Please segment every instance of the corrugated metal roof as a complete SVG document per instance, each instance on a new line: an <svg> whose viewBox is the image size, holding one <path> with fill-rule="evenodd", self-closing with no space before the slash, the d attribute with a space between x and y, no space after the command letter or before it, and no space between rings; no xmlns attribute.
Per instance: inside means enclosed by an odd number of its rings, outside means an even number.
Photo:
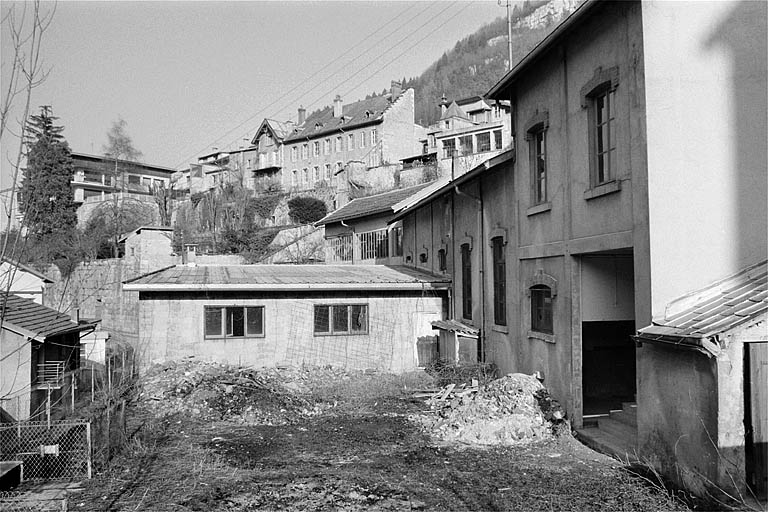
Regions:
<svg viewBox="0 0 768 512"><path fill-rule="evenodd" d="M198 266L177 265L127 281L123 285L124 290L135 291L190 291L195 290L218 291L311 291L334 290L425 290L446 288L450 282L449 278L437 276L405 266L367 265L275 265Z"/></svg>
<svg viewBox="0 0 768 512"><path fill-rule="evenodd" d="M654 321L653 325L640 329L636 338L640 341L654 341L701 346L714 355L719 351L715 337L768 312L768 262L765 261L751 266L736 274L671 302L668 306L664 319ZM766 326L766 337L768 337L768 326Z"/></svg>
<svg viewBox="0 0 768 512"><path fill-rule="evenodd" d="M46 338L59 334L88 329L91 325L79 325L71 320L69 316L25 298L12 294L0 294L0 301L5 301L5 312L3 320L3 326L8 329L42 341Z"/></svg>
<svg viewBox="0 0 768 512"><path fill-rule="evenodd" d="M429 182L411 187L400 189L366 197L354 199L345 205L315 223L316 227L344 220L366 216L385 212L392 213L394 205L418 192L431 184Z"/></svg>

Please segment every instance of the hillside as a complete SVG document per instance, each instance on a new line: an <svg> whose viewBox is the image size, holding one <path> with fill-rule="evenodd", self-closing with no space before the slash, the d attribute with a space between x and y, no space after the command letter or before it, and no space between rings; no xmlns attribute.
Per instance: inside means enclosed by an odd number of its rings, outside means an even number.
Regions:
<svg viewBox="0 0 768 512"><path fill-rule="evenodd" d="M439 113L438 105L443 94L450 100L486 93L501 78L508 69L507 26L506 17L500 17L459 41L419 76L402 80L404 88L413 88L416 94L415 121L425 127L438 120ZM551 0L532 2L527 1L513 10L513 28L512 32L513 62L518 62L538 43L569 13L579 4L578 0Z"/></svg>

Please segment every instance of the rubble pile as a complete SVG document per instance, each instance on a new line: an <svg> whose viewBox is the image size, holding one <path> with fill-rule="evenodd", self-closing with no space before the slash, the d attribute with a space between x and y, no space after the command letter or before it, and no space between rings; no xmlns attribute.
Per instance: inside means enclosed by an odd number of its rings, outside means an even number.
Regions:
<svg viewBox="0 0 768 512"><path fill-rule="evenodd" d="M239 420L246 423L270 425L279 425L291 423L300 417L319 413L316 406L297 396L274 371L263 371L198 360L194 358L187 358L182 360L156 365L149 370L142 380L142 388L138 400L146 407L161 415L179 414L214 420L226 419Z"/></svg>
<svg viewBox="0 0 768 512"><path fill-rule="evenodd" d="M553 436L566 426L563 411L558 402L551 398L548 392L536 377L518 373L509 375L493 381L483 387L478 386L476 380L470 385L456 386L452 384L430 394L420 393L420 398L427 398L432 414L415 415L413 419L418 422L433 436L444 442L455 442L484 445L508 445L528 443Z"/></svg>

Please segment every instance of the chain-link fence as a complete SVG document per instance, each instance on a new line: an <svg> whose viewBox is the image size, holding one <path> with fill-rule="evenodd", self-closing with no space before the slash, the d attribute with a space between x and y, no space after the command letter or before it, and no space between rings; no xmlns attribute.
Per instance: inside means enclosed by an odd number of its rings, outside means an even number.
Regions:
<svg viewBox="0 0 768 512"><path fill-rule="evenodd" d="M25 481L65 480L90 478L92 470L91 451L91 426L89 422L81 420L71 421L34 422L22 422L0 425L0 460L15 461L22 461L22 478Z"/></svg>

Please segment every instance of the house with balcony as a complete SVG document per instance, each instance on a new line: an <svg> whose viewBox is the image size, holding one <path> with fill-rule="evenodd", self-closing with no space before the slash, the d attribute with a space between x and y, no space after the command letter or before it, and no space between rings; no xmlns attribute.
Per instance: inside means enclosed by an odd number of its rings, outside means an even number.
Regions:
<svg viewBox="0 0 768 512"><path fill-rule="evenodd" d="M282 122L271 119L264 119L250 143L255 150L253 158L248 157L248 164L245 169L250 175L249 188L259 191L274 191L283 187L285 179L283 173L285 159L284 148L284 140L294 131L295 123L291 121Z"/></svg>
<svg viewBox="0 0 768 512"><path fill-rule="evenodd" d="M71 184L75 202L82 203L88 200L100 201L105 199L107 195L114 193L125 193L137 196L151 196L154 188L169 188L174 170L170 168L155 165L111 159L105 156L99 156L73 152L72 155L75 172Z"/></svg>
<svg viewBox="0 0 768 512"><path fill-rule="evenodd" d="M768 204L766 106L766 33L768 6L765 2L708 2L696 3L587 0L487 92L490 99L510 101L514 145L420 199L397 206L391 221L403 223L403 251L420 255L403 264L434 273L445 263L452 282L448 329L471 329L478 334L479 356L508 372L541 373L549 390L564 405L579 436L606 451L625 457L638 457L674 482L698 493L765 496L768 419L765 406L768 344L766 260L768 256Z"/></svg>
<svg viewBox="0 0 768 512"><path fill-rule="evenodd" d="M428 161L433 159L437 161L439 176L458 176L470 170L483 161L495 156L504 150L509 149L512 143L511 130L510 104L508 100L493 100L478 95L449 102L444 95L440 104L441 118L427 129L426 138L422 140L422 161L426 156Z"/></svg>
<svg viewBox="0 0 768 512"><path fill-rule="evenodd" d="M76 401L76 373L80 365L80 334L94 329L94 324L73 322L70 317L33 301L13 294L1 294L0 301L3 312L2 328L0 332L0 408L18 421L43 418L50 409L64 406L71 407L73 396Z"/></svg>

